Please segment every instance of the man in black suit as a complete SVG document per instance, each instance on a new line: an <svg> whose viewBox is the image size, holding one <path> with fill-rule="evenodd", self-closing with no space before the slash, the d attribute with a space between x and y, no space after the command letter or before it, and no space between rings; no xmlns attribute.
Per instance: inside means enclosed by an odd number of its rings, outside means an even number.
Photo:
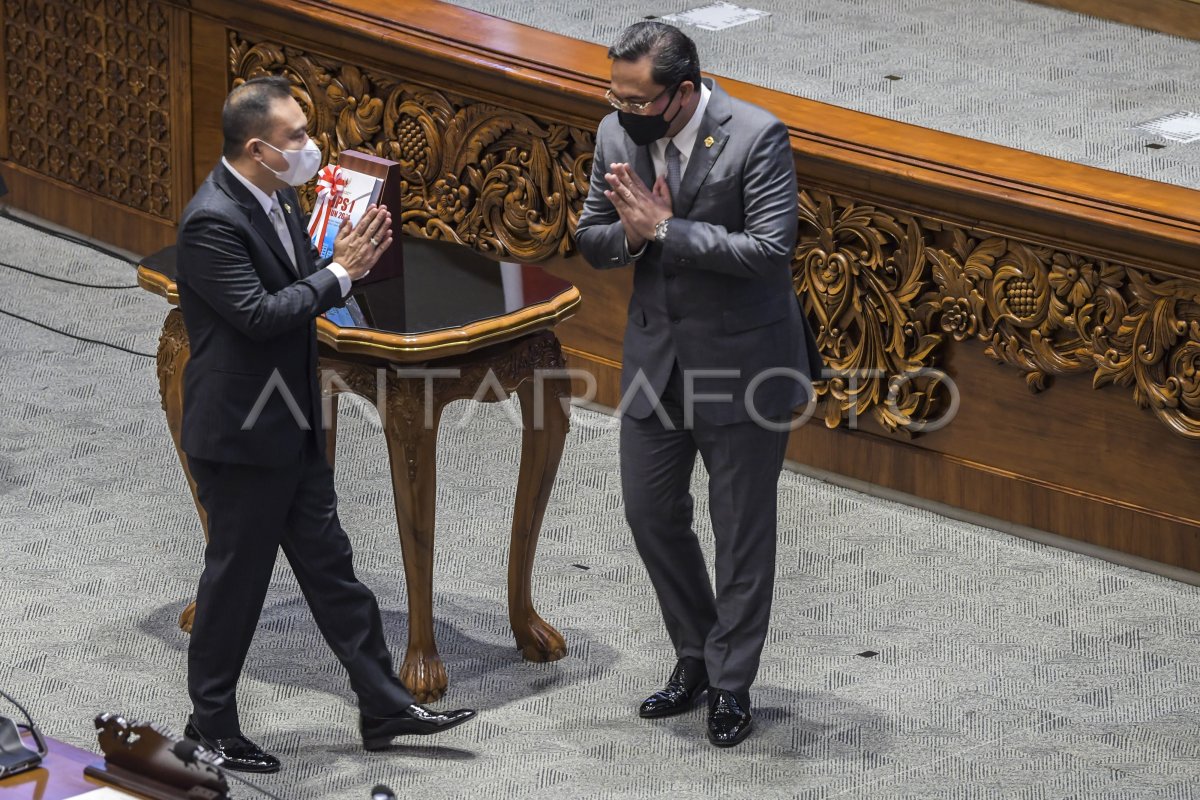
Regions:
<svg viewBox="0 0 1200 800"><path fill-rule="evenodd" d="M188 687L194 709L184 733L223 755L226 769L274 773L280 762L242 735L236 704L236 685L260 615L277 552L282 547L324 638L347 670L359 702L361 735L366 749L385 748L395 735L436 733L469 720L473 710L436 713L417 704L393 672L375 596L354 575L350 543L337 518L333 476L324 454L315 317L343 300L353 280L364 276L392 243L391 218L385 207L370 208L357 226L340 229L331 262L320 261L305 232L296 189L314 176L323 159L307 132L307 118L282 77L250 80L231 91L223 110L224 155L185 210L178 234L178 288L191 351L184 379L182 446L208 518L208 537L188 657Z"/></svg>
<svg viewBox="0 0 1200 800"><path fill-rule="evenodd" d="M702 79L695 44L678 29L657 21L631 25L608 52L613 64L609 100L616 109L598 127L590 191L576 231L579 250L597 269L637 264L624 341L620 441L622 486L628 522L658 598L678 660L665 688L642 702L640 716L654 718L686 712L706 689L709 698L708 737L717 746L735 746L752 731L749 691L757 672L769 620L775 568L777 487L793 408L806 402L820 358L794 291L789 267L798 229L796 181L787 127L766 111L728 96L714 80ZM697 452L709 472L709 497L716 552L714 593L692 524L693 500L688 490Z"/></svg>

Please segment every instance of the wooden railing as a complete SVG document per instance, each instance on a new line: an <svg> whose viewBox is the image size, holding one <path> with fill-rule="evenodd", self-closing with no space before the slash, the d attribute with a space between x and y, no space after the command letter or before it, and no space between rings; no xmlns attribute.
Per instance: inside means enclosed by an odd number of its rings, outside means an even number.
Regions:
<svg viewBox="0 0 1200 800"><path fill-rule="evenodd" d="M719 78L726 90L775 112L790 127L802 194L794 280L833 372L823 384L814 420L794 433L789 456L803 463L976 512L1192 569L1200 569L1200 512L1191 477L1200 444L1200 193L910 126ZM311 117L314 135L328 155L353 147L400 161L409 184L400 216L405 231L543 263L581 288L584 308L559 333L573 364L595 375L598 402L616 406L621 339L630 284L628 271L595 273L575 254L572 233L585 191L595 125L604 114L608 69L604 49L428 0L192 0L122 0L117 21L87 17L109 27L109 74L94 80L51 53L50 12L64 15L76 4L40 0L38 21L19 14L5 20L6 42L43 40L40 50L11 46L5 51L0 151L18 205L126 247L146 252L172 240L175 216L218 157L220 103L234 82L265 72L288 75Z"/></svg>

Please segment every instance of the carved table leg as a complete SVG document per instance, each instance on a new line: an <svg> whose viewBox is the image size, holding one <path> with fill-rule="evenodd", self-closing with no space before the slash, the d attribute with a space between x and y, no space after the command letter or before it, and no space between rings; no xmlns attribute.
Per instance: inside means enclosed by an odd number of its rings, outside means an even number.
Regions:
<svg viewBox="0 0 1200 800"><path fill-rule="evenodd" d="M510 623L519 649L526 660L540 662L557 660L566 656L566 644L561 634L539 616L532 606L531 579L538 537L563 450L569 423L569 406L564 400L570 398L570 382L564 379L544 380L546 392L537 391L533 381L524 381L517 389L524 426L522 450L510 547L508 586Z"/></svg>
<svg viewBox="0 0 1200 800"><path fill-rule="evenodd" d="M190 357L189 343L181 312L176 308L169 312L164 322L157 353L157 372L159 380L161 401L171 436L196 507L206 542L208 537L206 512L198 500L195 482L190 473L188 462L181 448L181 435L183 378L186 364ZM191 633L195 610L194 601L180 614L179 627L186 632Z"/></svg>
<svg viewBox="0 0 1200 800"><path fill-rule="evenodd" d="M449 680L433 636L432 583L435 518L437 426L444 406L455 399L473 398L490 402L501 398L481 396L480 387L498 380L503 387L499 393L517 391L525 424L510 549L509 578L509 616L514 635L523 656L530 661L553 661L566 656L564 637L535 612L531 596L531 580L538 536L565 442L569 421L570 381L564 377L547 379L539 370L562 370L564 364L559 343L551 333L544 333L523 339L486 354L457 362L456 378L441 377L427 395L425 381L388 374L383 426L388 451L408 595L410 641L398 675L419 702L435 701L444 695ZM341 383L337 391L349 391L369 399L376 393L374 369L330 359L323 365L336 371Z"/></svg>
<svg viewBox="0 0 1200 800"><path fill-rule="evenodd" d="M405 570L409 612L409 637L407 651L399 672L400 679L419 702L431 702L443 696L448 684L448 677L434 640L432 608L433 559L436 489L436 455L437 431L442 405L434 400L430 421L425 419L426 408L421 389L411 390L407 382L398 379L393 381L388 397L387 415L383 425L388 448L398 525Z"/></svg>

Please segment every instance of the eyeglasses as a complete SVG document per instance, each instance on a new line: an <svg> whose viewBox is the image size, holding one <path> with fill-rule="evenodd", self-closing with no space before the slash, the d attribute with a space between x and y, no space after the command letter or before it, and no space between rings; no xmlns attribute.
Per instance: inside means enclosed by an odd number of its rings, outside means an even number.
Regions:
<svg viewBox="0 0 1200 800"><path fill-rule="evenodd" d="M642 114L653 105L662 97L669 92L673 94L680 84L676 84L675 86L666 88L651 100L643 102L630 102L619 99L610 89L605 91L605 97L611 106L616 109L623 112L637 114Z"/></svg>

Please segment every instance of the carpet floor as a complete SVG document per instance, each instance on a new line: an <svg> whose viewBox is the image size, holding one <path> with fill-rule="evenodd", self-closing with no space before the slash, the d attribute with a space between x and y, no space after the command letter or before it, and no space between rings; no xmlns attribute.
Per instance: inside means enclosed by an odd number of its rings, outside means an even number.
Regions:
<svg viewBox="0 0 1200 800"><path fill-rule="evenodd" d="M435 634L449 671L450 692L439 706L481 709L477 720L446 735L365 754L355 735L356 708L341 668L324 645L288 568L280 559L239 690L245 733L278 754L285 768L261 780L283 798L367 798L374 783L388 783L402 798L1200 798L1200 589L785 472L780 484L780 540L772 629L754 695L758 731L730 752L711 747L704 739L701 710L657 723L635 717L637 702L665 679L673 655L621 513L616 423L607 416L578 408L539 546L533 592L541 614L565 634L570 654L557 664L526 664L516 651L508 628L505 590L508 539L520 442L513 403L453 405L439 432ZM160 408L153 354L166 302L135 288L84 288L51 277L109 286L132 287L131 265L0 218L0 686L25 703L49 736L95 750L92 718L103 710L181 730L188 711L184 675L187 637L176 627L178 613L193 599L203 538ZM378 595L392 652L403 655L407 630L405 589L384 447L371 410L347 402L341 412L337 471L341 516L356 548L356 570ZM703 473L696 472L697 531L711 556Z"/></svg>

